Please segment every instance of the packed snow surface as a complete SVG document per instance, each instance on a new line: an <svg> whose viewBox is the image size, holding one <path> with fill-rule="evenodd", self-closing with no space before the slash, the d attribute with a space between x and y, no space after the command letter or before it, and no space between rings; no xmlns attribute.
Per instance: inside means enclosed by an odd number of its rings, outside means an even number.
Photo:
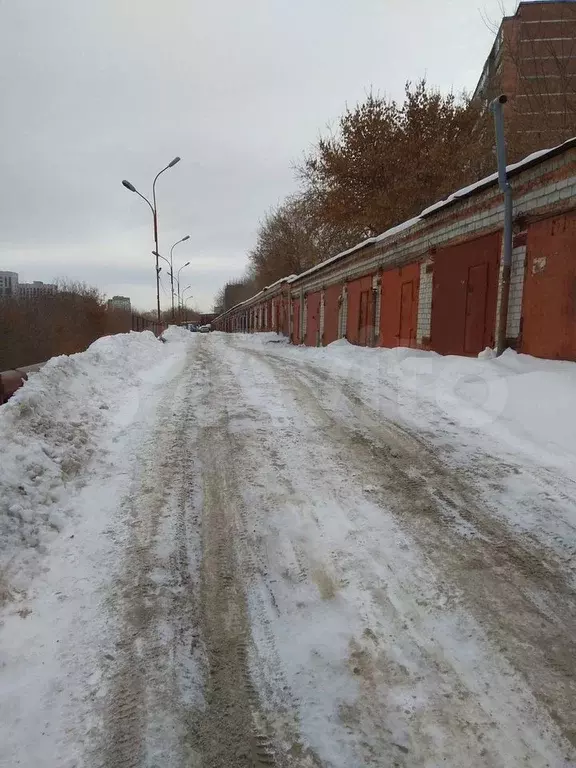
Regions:
<svg viewBox="0 0 576 768"><path fill-rule="evenodd" d="M53 360L0 411L3 452L0 468L1 576L4 604L0 614L0 765L30 768L177 768L189 766L333 768L368 767L570 768L576 765L576 365L508 353L466 359L407 349L362 349L339 340L325 349L295 348L279 335L193 334L171 327L162 342L145 333L102 339L83 354Z"/></svg>

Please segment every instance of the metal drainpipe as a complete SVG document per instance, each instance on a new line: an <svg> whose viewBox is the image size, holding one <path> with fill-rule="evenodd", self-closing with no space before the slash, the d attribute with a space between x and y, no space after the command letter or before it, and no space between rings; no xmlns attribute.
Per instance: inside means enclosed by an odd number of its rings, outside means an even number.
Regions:
<svg viewBox="0 0 576 768"><path fill-rule="evenodd" d="M512 189L507 176L506 144L505 140L503 107L507 100L507 95L502 95L491 102L490 108L494 115L499 186L504 196L504 240L500 310L498 320L496 347L497 355L501 355L506 347L506 335L508 312L513 242L513 208Z"/></svg>

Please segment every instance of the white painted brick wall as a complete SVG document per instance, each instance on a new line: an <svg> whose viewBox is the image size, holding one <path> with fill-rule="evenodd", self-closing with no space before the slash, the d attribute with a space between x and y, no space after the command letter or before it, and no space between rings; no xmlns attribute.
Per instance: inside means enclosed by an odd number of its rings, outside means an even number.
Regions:
<svg viewBox="0 0 576 768"><path fill-rule="evenodd" d="M346 334L347 328L347 319L348 301L347 288L345 285L342 290L342 299L340 307L339 317L339 321L338 338L344 338Z"/></svg>
<svg viewBox="0 0 576 768"><path fill-rule="evenodd" d="M374 343L375 345L379 344L380 338L380 325L381 303L381 281L379 277L373 277L373 288L376 292L374 327Z"/></svg>
<svg viewBox="0 0 576 768"><path fill-rule="evenodd" d="M517 338L520 333L524 279L526 252L526 246L514 248L512 256L511 279L509 298L509 303L507 325L507 338Z"/></svg>
<svg viewBox="0 0 576 768"><path fill-rule="evenodd" d="M524 269L526 254L526 246L521 246L513 249L512 257L507 324L506 333L507 338L515 339L519 336L521 323L524 277ZM502 248L500 256L500 263L498 279L498 289L494 336L496 341L497 336L501 307L502 291L503 253L504 241L502 238Z"/></svg>
<svg viewBox="0 0 576 768"><path fill-rule="evenodd" d="M424 338L431 336L431 317L432 301L433 273L425 271L431 262L425 262L420 265L419 301L418 306L417 337L417 344L421 345Z"/></svg>
<svg viewBox="0 0 576 768"><path fill-rule="evenodd" d="M498 275L497 298L496 311L495 315L494 338L495 344L498 337L499 320L501 312L502 294L503 252L504 242L504 238L502 238L500 255Z"/></svg>

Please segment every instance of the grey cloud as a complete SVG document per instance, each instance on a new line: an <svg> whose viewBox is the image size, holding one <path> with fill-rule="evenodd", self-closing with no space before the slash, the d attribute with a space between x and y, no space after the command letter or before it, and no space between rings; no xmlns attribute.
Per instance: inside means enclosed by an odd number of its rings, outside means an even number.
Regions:
<svg viewBox="0 0 576 768"><path fill-rule="evenodd" d="M82 273L88 279L139 291L142 259L148 258L151 236L150 214L143 202L120 187L121 178L128 178L147 195L155 172L178 153L183 161L163 176L158 185L162 251L185 233L191 234L190 251L200 259L204 270L199 290L206 307L227 274L241 274L261 215L295 188L291 165L346 105L362 97L371 86L393 96L401 96L404 80L427 74L430 81L444 88L473 87L493 37L482 22L476 2L412 0L403 4L378 0L244 0L220 0L209 4L191 0L81 0L13 0L0 4L0 97L2 113L0 163L0 260L7 269ZM499 15L499 0L485 0L484 11L496 19ZM142 295L151 307L155 301L153 279Z"/></svg>

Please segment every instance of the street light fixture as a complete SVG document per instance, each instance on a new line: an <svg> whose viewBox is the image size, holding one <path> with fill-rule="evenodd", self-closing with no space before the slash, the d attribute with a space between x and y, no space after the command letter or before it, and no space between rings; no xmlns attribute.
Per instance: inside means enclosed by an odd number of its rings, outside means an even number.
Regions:
<svg viewBox="0 0 576 768"><path fill-rule="evenodd" d="M174 291L173 268L173 251L176 245L190 239L190 235L187 235L172 245L170 252L171 278L171 296L172 318L173 323L175 319L174 300Z"/></svg>
<svg viewBox="0 0 576 768"><path fill-rule="evenodd" d="M180 309L180 303L181 299L180 294L180 272L186 267L190 265L190 261L188 261L178 269L177 274L176 283L177 281L177 292L178 306Z"/></svg>
<svg viewBox="0 0 576 768"><path fill-rule="evenodd" d="M170 263L168 259L164 257L160 254L155 251L152 251L152 254L158 258L164 260L170 267Z"/></svg>
<svg viewBox="0 0 576 768"><path fill-rule="evenodd" d="M183 290L181 294L181 303L183 307L184 305L184 296L186 292L187 291L193 287L191 285L187 285Z"/></svg>
<svg viewBox="0 0 576 768"><path fill-rule="evenodd" d="M188 310L187 303L194 297L191 295L185 299L183 305L184 316L185 316L184 322L187 323L188 321Z"/></svg>
<svg viewBox="0 0 576 768"><path fill-rule="evenodd" d="M187 291L193 286L189 285L182 291L182 310L184 311L185 315L185 322L187 322L187 308L186 303L194 296L190 295L186 299L184 298L186 291Z"/></svg>
<svg viewBox="0 0 576 768"><path fill-rule="evenodd" d="M154 228L154 234L156 261L156 278L157 300L157 320L159 324L161 320L160 297L160 280L159 278L160 270L158 261L159 257L158 253L159 249L158 236L158 217L155 185L160 175L177 164L181 158L177 156L165 167L158 172L154 179L152 187L153 199L153 204L143 195L138 191L132 183L126 180L122 180L122 185L131 192L135 193L145 201L152 211Z"/></svg>

